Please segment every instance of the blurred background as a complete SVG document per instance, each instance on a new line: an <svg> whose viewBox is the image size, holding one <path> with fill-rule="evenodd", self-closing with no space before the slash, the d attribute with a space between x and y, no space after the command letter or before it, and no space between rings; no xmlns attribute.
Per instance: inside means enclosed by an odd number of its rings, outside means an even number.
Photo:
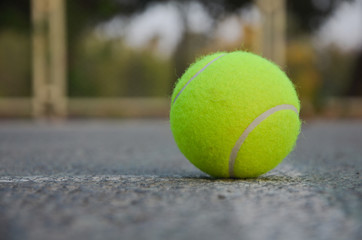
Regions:
<svg viewBox="0 0 362 240"><path fill-rule="evenodd" d="M176 81L196 58L211 52L241 50L254 52L276 62L285 71L295 84L302 103L302 118L320 117L339 118L343 117L362 118L362 0L306 0L302 1L272 0L159 1L133 0L0 0L0 118L7 118L122 117L167 117L169 110L169 97Z"/></svg>

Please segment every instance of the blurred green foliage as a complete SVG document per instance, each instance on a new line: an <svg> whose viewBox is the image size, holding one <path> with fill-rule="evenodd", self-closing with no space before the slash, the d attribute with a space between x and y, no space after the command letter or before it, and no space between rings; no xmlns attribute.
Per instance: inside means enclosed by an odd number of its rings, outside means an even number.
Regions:
<svg viewBox="0 0 362 240"><path fill-rule="evenodd" d="M30 50L30 42L29 35L21 32L8 30L0 32L0 97L25 97L31 95L31 73Z"/></svg>
<svg viewBox="0 0 362 240"><path fill-rule="evenodd" d="M292 14L288 14L288 23L293 22L288 27L289 35L294 36L297 34L303 34L312 32L316 30L322 24L326 17L333 13L334 10L338 7L341 2L350 2L354 0L305 0L301 1L291 0L287 0L287 12Z"/></svg>
<svg viewBox="0 0 362 240"><path fill-rule="evenodd" d="M130 49L124 45L121 41L101 40L90 33L85 35L79 42L73 54L77 60L70 70L69 92L70 96L85 97L93 96L96 97L110 97L125 96L129 97L142 96L148 97L155 96L168 96L172 77L172 67L170 61L158 57L149 51L139 51Z"/></svg>
<svg viewBox="0 0 362 240"><path fill-rule="evenodd" d="M322 97L331 96L344 96L348 92L352 82L353 78L354 69L356 69L356 54L352 52L346 53L335 47L331 47L327 51L322 53L320 57L319 68L324 78L329 80L323 82L322 91L318 94Z"/></svg>
<svg viewBox="0 0 362 240"><path fill-rule="evenodd" d="M31 13L30 8L31 0L0 0L0 30L9 29L20 31L24 33L30 33L31 27L30 29L31 23L30 19L31 17Z"/></svg>
<svg viewBox="0 0 362 240"><path fill-rule="evenodd" d="M31 92L31 41L30 34L31 30L30 11L30 5L31 1L27 0L19 0L15 1L3 0L0 3L0 97L23 97L30 96Z"/></svg>

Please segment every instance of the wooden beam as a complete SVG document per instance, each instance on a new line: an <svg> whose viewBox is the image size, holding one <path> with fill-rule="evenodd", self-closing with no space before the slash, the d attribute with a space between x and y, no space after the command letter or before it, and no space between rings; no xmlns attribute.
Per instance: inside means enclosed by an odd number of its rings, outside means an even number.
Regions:
<svg viewBox="0 0 362 240"><path fill-rule="evenodd" d="M69 116L78 117L121 117L144 118L164 118L168 117L170 106L170 99L166 98L69 98Z"/></svg>
<svg viewBox="0 0 362 240"><path fill-rule="evenodd" d="M20 118L29 118L32 114L32 99L28 98L0 98L0 117L3 118L15 118L13 117Z"/></svg>
<svg viewBox="0 0 362 240"><path fill-rule="evenodd" d="M49 91L50 101L53 106L53 114L58 118L62 118L66 116L67 109L66 108L66 98L67 100L66 88L67 84L66 83L67 74L66 65L66 46L65 25L64 6L65 0L49 0L49 45L50 65L50 86Z"/></svg>
<svg viewBox="0 0 362 240"><path fill-rule="evenodd" d="M61 118L66 116L66 77L67 73L66 66L65 12L64 8L65 0L32 0L33 39L33 116L36 118Z"/></svg>
<svg viewBox="0 0 362 240"><path fill-rule="evenodd" d="M33 100L32 104L33 110L33 116L36 118L45 117L47 109L48 94L47 87L48 77L47 54L47 28L48 30L47 21L47 0L32 0L32 12L33 32L32 36L33 52L32 54L33 58L32 62L33 74Z"/></svg>
<svg viewBox="0 0 362 240"><path fill-rule="evenodd" d="M262 21L261 28L261 40L262 38L261 51L262 55L278 64L280 67L284 68L286 63L285 61L286 51L286 0L255 0L257 5L261 12Z"/></svg>

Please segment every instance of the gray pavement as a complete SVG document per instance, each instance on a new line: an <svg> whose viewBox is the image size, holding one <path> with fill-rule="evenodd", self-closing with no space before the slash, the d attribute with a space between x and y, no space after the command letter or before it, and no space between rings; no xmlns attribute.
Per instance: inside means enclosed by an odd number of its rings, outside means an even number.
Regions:
<svg viewBox="0 0 362 240"><path fill-rule="evenodd" d="M0 239L134 239L210 239L279 239L304 239L362 239L362 121L317 121L305 123L295 150L274 170L256 179L240 180L225 180L211 178L199 171L182 156L173 140L167 121L161 120L142 121L75 121L53 124L22 122L0 122Z"/></svg>

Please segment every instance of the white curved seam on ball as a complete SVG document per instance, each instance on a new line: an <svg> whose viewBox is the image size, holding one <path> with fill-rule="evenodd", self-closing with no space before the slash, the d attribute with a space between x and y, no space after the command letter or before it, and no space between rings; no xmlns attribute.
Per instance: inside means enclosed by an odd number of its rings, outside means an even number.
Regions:
<svg viewBox="0 0 362 240"><path fill-rule="evenodd" d="M172 104L174 104L176 100L186 87L190 82L194 79L202 72L211 64L223 56L227 55L225 54L223 54L219 56L214 59L207 64L192 77L183 87L178 93L175 98Z"/></svg>
<svg viewBox="0 0 362 240"><path fill-rule="evenodd" d="M237 157L237 155L242 145L246 139L248 135L252 132L254 128L258 126L261 122L274 113L283 110L290 110L294 111L298 116L299 114L297 109L295 106L288 104L284 104L271 108L258 116L258 117L254 119L252 123L250 123L248 127L247 127L239 138L236 142L231 152L229 160L229 175L230 177L234 177L234 169L235 161Z"/></svg>

